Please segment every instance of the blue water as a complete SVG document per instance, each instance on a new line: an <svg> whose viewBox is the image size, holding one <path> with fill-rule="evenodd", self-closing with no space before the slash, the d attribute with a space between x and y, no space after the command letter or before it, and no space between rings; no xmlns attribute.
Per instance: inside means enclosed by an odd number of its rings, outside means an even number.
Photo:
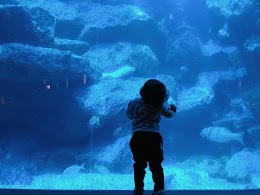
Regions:
<svg viewBox="0 0 260 195"><path fill-rule="evenodd" d="M259 14L260 6L257 1L251 0L246 3L239 0L224 1L206 0L77 0L8 0L0 2L0 169L0 188L55 189L132 190L134 186L133 181L132 156L129 146L131 135L131 122L126 116L125 112L129 101L139 96L139 89L148 78L156 78L164 82L177 108L176 118L169 120L161 118L161 131L164 141L164 155L165 185L167 189L258 189L260 185L259 173L260 169L260 119L260 74L259 61L260 47ZM144 188L151 190L153 185L151 175L148 169ZM63 174L64 170L73 165L77 165L72 175ZM203 137L201 132L206 128L210 128L209 138ZM76 168L84 163L84 169Z"/></svg>

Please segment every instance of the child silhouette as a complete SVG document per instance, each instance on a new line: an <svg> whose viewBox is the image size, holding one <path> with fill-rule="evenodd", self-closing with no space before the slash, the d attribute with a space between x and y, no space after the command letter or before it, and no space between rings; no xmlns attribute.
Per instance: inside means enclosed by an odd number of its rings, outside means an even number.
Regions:
<svg viewBox="0 0 260 195"><path fill-rule="evenodd" d="M145 170L148 161L150 169L152 173L154 183L154 187L153 194L164 194L164 176L163 169L161 165L164 159L163 154L163 141L162 137L160 133L160 128L159 124L161 119L161 115L167 118L174 118L176 110L176 106L172 104L168 108L163 105L169 98L169 93L166 89L165 85L158 80L154 79L150 79L141 87L140 92L141 98L137 98L129 102L126 113L129 119L132 119L132 130L133 135L130 141L130 147L133 154L134 164L134 175L135 187L134 194L138 195L142 195L144 190L144 184L143 182L145 174Z"/></svg>

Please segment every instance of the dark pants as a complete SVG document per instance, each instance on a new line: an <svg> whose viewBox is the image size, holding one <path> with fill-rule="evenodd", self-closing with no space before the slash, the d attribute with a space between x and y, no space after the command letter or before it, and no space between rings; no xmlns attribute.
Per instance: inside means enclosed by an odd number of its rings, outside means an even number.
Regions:
<svg viewBox="0 0 260 195"><path fill-rule="evenodd" d="M138 131L133 134L133 136L130 141L130 147L133 154L133 158L135 162L133 166L134 168L134 173L135 189L139 190L143 189L144 185L143 180L144 180L145 172L146 174L145 169L147 166L147 162L149 162L150 171L152 172L153 179L155 186L154 184L154 189L155 191L160 190L164 190L164 176L163 169L161 165L164 159L163 156L163 143L162 136L158 133L154 132Z"/></svg>

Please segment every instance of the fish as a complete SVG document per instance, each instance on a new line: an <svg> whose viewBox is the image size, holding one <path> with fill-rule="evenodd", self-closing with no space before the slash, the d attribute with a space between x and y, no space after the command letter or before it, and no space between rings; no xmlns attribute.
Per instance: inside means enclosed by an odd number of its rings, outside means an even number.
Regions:
<svg viewBox="0 0 260 195"><path fill-rule="evenodd" d="M92 151L94 139L94 129L99 128L103 127L102 126L100 123L100 117L94 115L94 116L91 117L89 121L88 132L89 130L89 138L90 148Z"/></svg>
<svg viewBox="0 0 260 195"><path fill-rule="evenodd" d="M91 117L89 121L89 125L92 126L100 126L100 117L94 115L94 116Z"/></svg>
<svg viewBox="0 0 260 195"><path fill-rule="evenodd" d="M242 132L236 133L232 133L231 131L224 127L207 127L209 128L204 128L200 133L200 134L202 137L207 139L211 141L222 143L224 143L232 141L237 141L242 144L244 145L243 137L244 133Z"/></svg>
<svg viewBox="0 0 260 195"><path fill-rule="evenodd" d="M85 169L84 166L84 162L81 166L75 165L70 166L63 171L64 176L65 175L70 174L75 174L79 173L80 170L84 170Z"/></svg>
<svg viewBox="0 0 260 195"><path fill-rule="evenodd" d="M189 69L186 67L182 66L181 68L180 66L180 71L185 72L189 72Z"/></svg>
<svg viewBox="0 0 260 195"><path fill-rule="evenodd" d="M49 90L51 89L51 85L46 85L46 89Z"/></svg>
<svg viewBox="0 0 260 195"><path fill-rule="evenodd" d="M222 37L229 37L230 35L231 34L227 33L228 32L222 29L218 31L218 35Z"/></svg>
<svg viewBox="0 0 260 195"><path fill-rule="evenodd" d="M169 20L173 20L174 18L172 13L170 13L169 18Z"/></svg>
<svg viewBox="0 0 260 195"><path fill-rule="evenodd" d="M135 67L128 66L124 66L113 72L102 73L102 78L108 78L106 77L115 78L121 78L136 70Z"/></svg>

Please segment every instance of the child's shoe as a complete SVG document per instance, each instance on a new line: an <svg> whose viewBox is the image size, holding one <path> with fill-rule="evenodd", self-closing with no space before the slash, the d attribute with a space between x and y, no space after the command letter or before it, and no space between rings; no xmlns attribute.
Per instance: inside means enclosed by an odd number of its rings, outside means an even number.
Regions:
<svg viewBox="0 0 260 195"><path fill-rule="evenodd" d="M165 194L164 190L160 190L156 191L153 191L152 195L165 195Z"/></svg>
<svg viewBox="0 0 260 195"><path fill-rule="evenodd" d="M144 191L143 189L134 189L134 195L143 195Z"/></svg>

